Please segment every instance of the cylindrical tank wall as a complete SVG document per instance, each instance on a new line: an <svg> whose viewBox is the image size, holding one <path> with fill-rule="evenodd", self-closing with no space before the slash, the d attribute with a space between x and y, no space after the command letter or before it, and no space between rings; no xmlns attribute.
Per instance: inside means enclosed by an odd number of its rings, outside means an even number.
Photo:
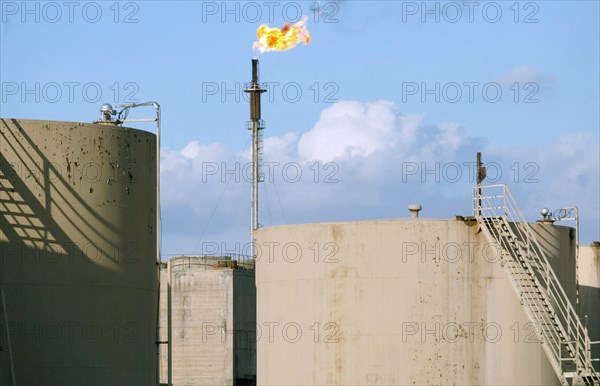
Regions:
<svg viewBox="0 0 600 386"><path fill-rule="evenodd" d="M589 245L579 245L578 278L580 303L578 312L584 323L587 327L591 341L600 342L600 243L596 241ZM600 358L600 344L597 343L592 346L592 358ZM594 364L596 371L600 372L600 362L595 362Z"/></svg>
<svg viewBox="0 0 600 386"><path fill-rule="evenodd" d="M12 385L13 368L17 385L154 385L157 381L156 323L157 319L158 279L156 256L156 136L149 132L113 126L65 122L1 119L0 128L0 285L5 301L0 303L0 385Z"/></svg>
<svg viewBox="0 0 600 386"><path fill-rule="evenodd" d="M549 223L539 223L530 223L535 237L546 256L573 307L575 308L577 300L576 281L576 267L575 254L576 250L575 229L570 227L554 225Z"/></svg>
<svg viewBox="0 0 600 386"><path fill-rule="evenodd" d="M486 240L474 221L412 220L310 224L263 228L257 231L257 325L263 330L257 345L257 385L345 385L408 384L555 385L560 384L540 344L535 338L535 326L530 323L502 266L497 248Z"/></svg>

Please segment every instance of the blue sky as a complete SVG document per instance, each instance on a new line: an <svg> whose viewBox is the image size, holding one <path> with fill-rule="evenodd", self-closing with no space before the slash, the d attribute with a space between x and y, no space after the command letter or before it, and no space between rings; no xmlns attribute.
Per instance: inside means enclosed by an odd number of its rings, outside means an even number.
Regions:
<svg viewBox="0 0 600 386"><path fill-rule="evenodd" d="M247 2L151 1L125 2L24 2L1 1L1 43L2 117L87 121L97 120L100 104L156 100L163 108L163 204L163 255L204 252L216 243L230 250L249 240L249 184L241 175L227 175L222 170L242 170L248 158L248 106L241 89L250 79L250 59L257 55L261 61L261 81L269 83L269 92L263 95L263 117L265 121L265 161L279 163L261 188L261 222L264 226L291 223L404 217L408 203L421 202L425 217L443 217L469 213L471 184L468 164L478 150L502 172L496 181L510 184L527 217L535 220L541 207L579 206L582 213L582 242L600 239L599 92L599 3L595 1L484 2L344 1ZM275 27L298 20L306 15L313 41L286 52L257 53L252 50L256 29L263 22ZM298 164L304 177L297 181L289 175Z"/></svg>

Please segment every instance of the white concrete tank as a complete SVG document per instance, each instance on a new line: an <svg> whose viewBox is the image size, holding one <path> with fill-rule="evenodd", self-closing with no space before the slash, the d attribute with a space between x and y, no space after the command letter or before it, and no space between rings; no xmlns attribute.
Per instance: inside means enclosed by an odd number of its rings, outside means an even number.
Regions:
<svg viewBox="0 0 600 386"><path fill-rule="evenodd" d="M115 126L66 122L0 119L0 285L3 296L0 301L0 385L145 385L157 384L157 355L156 340L158 285L156 242L156 136L148 132Z"/></svg>
<svg viewBox="0 0 600 386"><path fill-rule="evenodd" d="M596 241L588 245L579 245L579 252L578 276L579 292L579 300L580 300L578 312L588 330L590 340L596 342L600 342L600 242ZM597 343L592 346L592 358L600 358L600 343ZM595 362L595 367L596 371L600 372L600 362Z"/></svg>
<svg viewBox="0 0 600 386"><path fill-rule="evenodd" d="M207 386L228 385L247 386L256 385L256 341L255 337L256 315L256 297L253 265L225 257L209 256L178 256L170 259L164 266L170 266L171 277L168 281L168 269L161 270L161 290L163 294L161 301L161 340L167 340L168 334L167 326L168 316L167 290L169 281L171 286L172 352L173 357L172 380L174 386ZM168 356L167 347L163 346L161 350L161 382L166 384L168 379Z"/></svg>
<svg viewBox="0 0 600 386"><path fill-rule="evenodd" d="M498 250L479 233L476 222L459 218L453 221L420 219L309 224L263 228L257 231L258 252L256 265L257 303L257 324L262 330L257 345L257 385L425 385L430 384L485 385L556 385L560 383L535 336L535 326L531 325L499 260Z"/></svg>

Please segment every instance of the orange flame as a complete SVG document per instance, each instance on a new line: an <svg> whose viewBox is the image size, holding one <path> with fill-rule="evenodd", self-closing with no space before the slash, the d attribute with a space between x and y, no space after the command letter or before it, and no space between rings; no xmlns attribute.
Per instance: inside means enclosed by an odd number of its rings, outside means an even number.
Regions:
<svg viewBox="0 0 600 386"><path fill-rule="evenodd" d="M287 22L283 28L272 28L263 23L258 29L257 34L258 40L253 44L253 48L260 50L261 53L267 51L285 51L293 48L301 42L304 42L305 46L309 44L311 38L307 28L307 19L305 16L302 20L292 25Z"/></svg>

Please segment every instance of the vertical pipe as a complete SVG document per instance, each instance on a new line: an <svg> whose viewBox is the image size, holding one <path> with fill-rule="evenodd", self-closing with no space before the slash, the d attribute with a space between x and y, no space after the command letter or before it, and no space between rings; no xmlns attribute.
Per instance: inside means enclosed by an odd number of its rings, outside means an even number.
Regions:
<svg viewBox="0 0 600 386"><path fill-rule="evenodd" d="M576 276L576 311L579 316L580 308L579 283L579 216L578 207L574 207L575 213L575 219L576 223L575 228L575 264L576 272L575 270Z"/></svg>
<svg viewBox="0 0 600 386"><path fill-rule="evenodd" d="M160 105L154 101L153 106L156 110L157 132L156 157L157 170L156 171L157 174L156 179L157 186L156 197L156 237L157 259L158 267L160 267L161 259L161 244L160 239L161 235L160 230L161 230L160 217L160 144L161 140L160 125L161 116Z"/></svg>
<svg viewBox="0 0 600 386"><path fill-rule="evenodd" d="M252 76L253 86L257 86L258 84L258 60L257 58L253 58L252 61Z"/></svg>
<svg viewBox="0 0 600 386"><path fill-rule="evenodd" d="M258 170L259 166L258 153L258 121L254 120L252 122L252 187L251 191L252 197L251 196L252 206L252 216L251 214L252 222L252 240L254 243L254 232L258 227Z"/></svg>
<svg viewBox="0 0 600 386"><path fill-rule="evenodd" d="M161 269L159 264L158 273L158 297L156 312L156 338L155 342L156 346L156 385L159 386L161 385L161 373L160 369L161 363L161 339L160 328L161 326L160 321L161 305L160 301L161 297L160 295L161 291L160 278L160 273Z"/></svg>
<svg viewBox="0 0 600 386"><path fill-rule="evenodd" d="M10 368L11 377L13 386L16 386L16 377L14 367L14 362L12 352L11 337L8 320L6 308L6 303L4 293L0 287L0 295L2 303L3 315L4 318L7 337L7 343L9 356Z"/></svg>
<svg viewBox="0 0 600 386"><path fill-rule="evenodd" d="M160 128L160 105L154 101L153 106L156 111L156 131L157 135L156 148L156 207L156 230L156 256L158 271L158 288L157 307L158 311L157 316L157 337L156 341L160 342L160 297L161 265L161 255L160 250L161 246L160 241L160 141L161 137ZM157 373L160 373L159 369L160 367L160 343L157 344ZM159 385L160 383L160 375L156 378Z"/></svg>
<svg viewBox="0 0 600 386"><path fill-rule="evenodd" d="M157 385L160 384L160 327L160 282L161 260L161 245L160 192L160 154L161 132L161 112L159 103L153 101L148 102L127 104L118 106L125 108L122 110L144 106L152 106L156 112L156 117L153 119L147 119L131 120L123 119L120 123L131 121L145 122L152 121L156 121L156 148L155 152L156 162L156 192L155 215L156 225L155 229L156 235L156 240L155 244L156 252L156 259L158 279L157 310L156 333L156 379ZM170 341L166 343L170 346ZM171 360L169 356L168 360ZM170 378L170 370L169 375Z"/></svg>
<svg viewBox="0 0 600 386"><path fill-rule="evenodd" d="M172 301L171 278L171 259L167 263L167 326L168 354L168 386L172 386Z"/></svg>
<svg viewBox="0 0 600 386"><path fill-rule="evenodd" d="M251 217L252 221L251 227L252 231L251 238L252 243L254 243L254 232L258 227L258 146L258 122L261 118L260 99L260 93L258 93L258 59L254 58L252 60L252 91L250 97L251 108L250 117L252 121L252 186L251 191L252 213Z"/></svg>
<svg viewBox="0 0 600 386"><path fill-rule="evenodd" d="M579 301L580 301L579 296L579 216L578 209L579 208L575 207L575 219L576 223L575 228L576 228L575 237L575 258L576 292L576 302L575 306L576 310L576 317L579 321L580 316L579 315L580 310ZM584 347L577 347L576 352L579 353L579 349L587 351L588 347L591 351L591 346L587 344L589 337L587 329L587 314L586 317L584 330L585 336L584 343ZM588 365L592 362L588 362L587 354L584 363L584 369L588 371ZM576 323L577 333L577 346L579 346L580 342L579 329Z"/></svg>

